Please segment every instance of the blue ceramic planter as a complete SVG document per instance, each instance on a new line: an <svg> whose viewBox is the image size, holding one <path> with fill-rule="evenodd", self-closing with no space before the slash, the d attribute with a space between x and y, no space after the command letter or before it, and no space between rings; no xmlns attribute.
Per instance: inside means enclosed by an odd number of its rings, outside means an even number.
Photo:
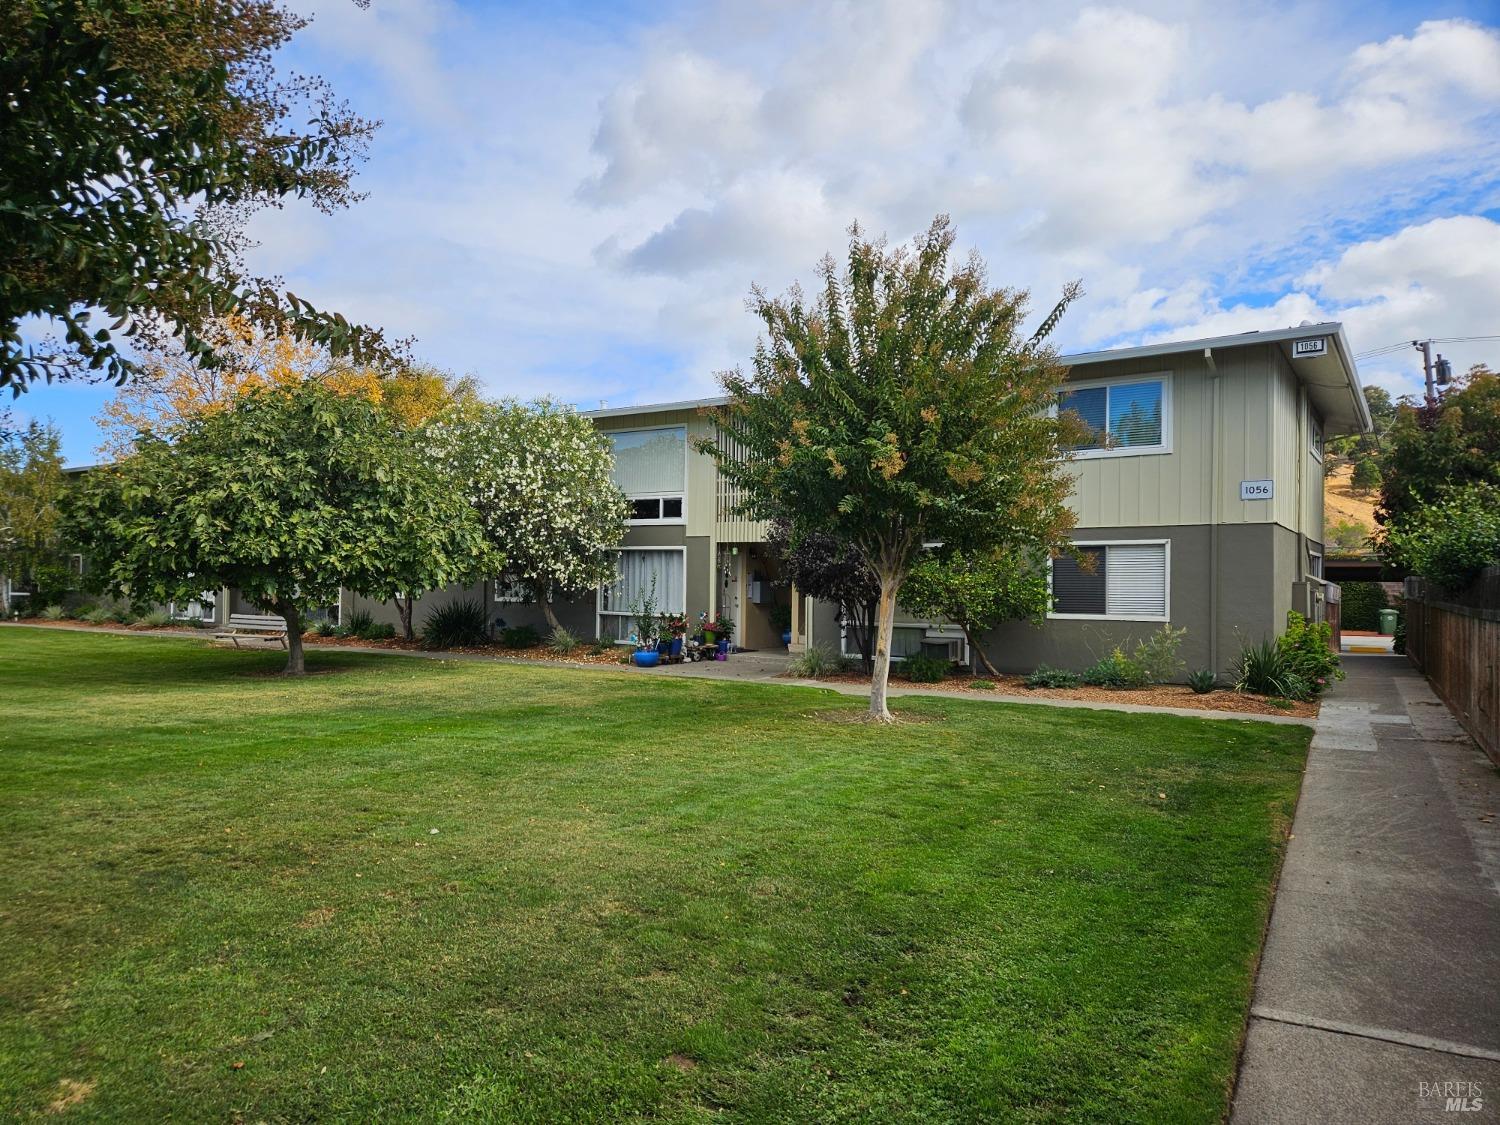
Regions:
<svg viewBox="0 0 1500 1125"><path fill-rule="evenodd" d="M654 667L658 665L661 658L659 653L655 651L636 651L633 658L637 666L642 667Z"/></svg>

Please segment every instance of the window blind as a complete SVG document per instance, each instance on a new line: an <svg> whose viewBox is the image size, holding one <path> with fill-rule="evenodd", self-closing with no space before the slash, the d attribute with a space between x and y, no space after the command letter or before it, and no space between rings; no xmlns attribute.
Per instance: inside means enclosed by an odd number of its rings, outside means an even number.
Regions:
<svg viewBox="0 0 1500 1125"><path fill-rule="evenodd" d="M615 484L628 496L653 495L683 492L685 483L686 431L684 426L669 429L617 432L610 434L614 447L615 463L613 477Z"/></svg>
<svg viewBox="0 0 1500 1125"><path fill-rule="evenodd" d="M1163 617L1167 616L1166 593L1166 547L1162 544L1109 546L1106 563L1107 612L1110 617Z"/></svg>

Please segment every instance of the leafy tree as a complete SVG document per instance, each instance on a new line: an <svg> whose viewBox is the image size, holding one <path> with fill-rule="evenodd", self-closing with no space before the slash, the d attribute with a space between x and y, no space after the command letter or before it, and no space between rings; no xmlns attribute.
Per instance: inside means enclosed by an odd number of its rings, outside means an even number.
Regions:
<svg viewBox="0 0 1500 1125"><path fill-rule="evenodd" d="M66 486L60 449L60 435L53 426L32 422L0 444L0 573L9 577L14 584L31 587L40 598L58 597L71 583L60 540L60 503ZM12 607L6 602L0 609L8 613Z"/></svg>
<svg viewBox="0 0 1500 1125"><path fill-rule="evenodd" d="M1368 434L1353 434L1329 439L1326 448L1337 458L1349 459L1359 455L1375 455L1380 452L1384 436L1395 418L1396 404L1386 389L1369 384L1362 389L1373 424L1373 431ZM1325 473L1333 468L1333 459L1325 458Z"/></svg>
<svg viewBox="0 0 1500 1125"><path fill-rule="evenodd" d="M801 593L838 606L842 619L861 655L862 670L868 674L873 668L874 627L880 590L877 581L857 552L828 533L815 530L798 535L786 519L774 519L768 524L767 549L780 560L782 577Z"/></svg>
<svg viewBox="0 0 1500 1125"><path fill-rule="evenodd" d="M435 460L462 486L490 545L506 559L502 579L519 586L528 600L539 603L551 628L560 628L551 600L581 595L613 579L615 550L623 539L630 506L613 482L613 449L608 437L570 408L545 400L529 404L512 401L468 404L433 429L430 445Z"/></svg>
<svg viewBox="0 0 1500 1125"><path fill-rule="evenodd" d="M1500 485L1486 482L1473 482L1445 491L1436 503L1415 508L1388 527L1381 546L1383 556L1398 566L1432 580L1449 592L1461 592L1487 567L1500 566Z"/></svg>
<svg viewBox="0 0 1500 1125"><path fill-rule="evenodd" d="M1429 503L1437 500L1447 491L1472 483L1500 484L1500 376L1477 364L1433 405L1401 405L1387 435L1385 451L1380 459L1381 497L1376 519L1388 528L1398 525Z"/></svg>
<svg viewBox="0 0 1500 1125"><path fill-rule="evenodd" d="M980 662L991 676L999 674L980 644L983 634L1010 620L1030 620L1040 625L1049 605L1046 554L1033 548L1019 557L1004 549L973 553L938 552L926 556L912 566L902 594L902 603L920 616L946 618L962 628L974 657L972 668L976 675Z"/></svg>
<svg viewBox="0 0 1500 1125"><path fill-rule="evenodd" d="M400 365L384 368L356 367L331 355L326 348L292 336L267 333L239 316L219 319L202 330L215 349L217 363L202 367L176 340L159 341L141 351L138 376L117 389L95 419L104 437L99 452L109 459L128 455L141 431L163 434L193 417L223 408L240 395L258 387L287 387L306 381L320 382L339 393L363 397L387 410L399 425L417 427L445 413L453 403L475 399L477 391L473 378L458 379L433 367Z"/></svg>
<svg viewBox="0 0 1500 1125"><path fill-rule="evenodd" d="M147 433L128 458L87 475L67 508L72 537L91 555L93 584L116 595L159 602L190 599L206 587L235 586L255 605L287 621L288 675L303 675L302 625L308 610L336 599L341 586L383 600L403 590L436 588L496 564L467 500L445 474L431 472L417 431L404 429L369 399L338 393L314 381L279 387L255 388L220 409L187 419L165 437Z"/></svg>
<svg viewBox="0 0 1500 1125"><path fill-rule="evenodd" d="M1364 457L1356 462L1351 477L1351 485L1354 489L1367 492L1378 488L1381 482L1380 472L1376 461L1371 457Z"/></svg>
<svg viewBox="0 0 1500 1125"><path fill-rule="evenodd" d="M1325 526L1326 541L1333 550L1343 555L1364 555L1369 553L1371 527L1357 520L1340 520Z"/></svg>
<svg viewBox="0 0 1500 1125"><path fill-rule="evenodd" d="M381 335L280 291L277 282L248 275L243 265L244 222L255 210L304 197L326 212L354 202L350 175L376 125L353 114L316 77L277 78L272 55L307 23L272 0L8 0L0 10L0 227L0 387L71 375L82 367L123 383L137 368L118 348L120 334L141 341L177 334L194 361L213 363L214 343L202 328L230 310L258 325L304 339L361 362L389 353ZM51 318L65 338L36 348L22 342L21 324L28 317ZM112 323L100 327L91 317L101 310Z"/></svg>
<svg viewBox="0 0 1500 1125"><path fill-rule="evenodd" d="M779 299L754 289L751 305L767 329L748 375L736 369L720 377L731 401L713 413L724 441L708 438L700 444L745 499L744 512L755 518L789 517L798 532L822 531L851 546L880 587L869 717L890 722L886 698L895 610L903 586L926 541L941 541L956 552L982 552L999 543L1049 551L1064 545L1074 518L1065 503L1073 483L1063 464L1079 429L1076 418L1049 411L1065 374L1040 343L1078 291L1075 285L1029 341L1018 335L1027 300L1023 293L990 288L978 257L950 271L953 236L947 217L939 217L907 252L867 240L853 227L845 273L826 257L820 267L821 290L810 302L795 288Z"/></svg>

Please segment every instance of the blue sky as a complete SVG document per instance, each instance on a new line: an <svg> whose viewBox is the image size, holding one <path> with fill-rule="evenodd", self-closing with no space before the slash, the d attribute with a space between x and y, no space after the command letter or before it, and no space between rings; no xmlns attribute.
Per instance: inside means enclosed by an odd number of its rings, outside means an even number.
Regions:
<svg viewBox="0 0 1500 1125"><path fill-rule="evenodd" d="M1356 352L1412 338L1500 335L1500 23L1493 5L1291 5L1196 3L1001 5L942 0L733 4L461 4L445 0L318 0L312 25L283 53L286 67L325 75L360 112L384 121L357 184L370 198L331 218L295 205L257 217L254 265L310 300L417 340L418 357L479 377L493 392L613 405L710 394L715 371L746 360L757 330L743 303L752 282L780 291L841 245L851 220L904 241L940 211L954 215L961 245L984 254L995 282L1031 289L1043 309L1066 280L1081 276L1087 292L1055 338L1063 350L1276 327L1332 316L1344 320ZM62 385L35 389L16 403L20 415L55 419L72 463L93 460L93 422L109 388ZM1410 391L1416 352L1380 356L1360 366L1365 380ZM1441 345L1457 366L1500 361L1500 343Z"/></svg>

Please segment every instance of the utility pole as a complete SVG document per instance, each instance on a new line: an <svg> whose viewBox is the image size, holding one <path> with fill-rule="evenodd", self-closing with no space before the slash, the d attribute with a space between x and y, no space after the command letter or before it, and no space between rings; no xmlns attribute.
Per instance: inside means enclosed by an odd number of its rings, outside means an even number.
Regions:
<svg viewBox="0 0 1500 1125"><path fill-rule="evenodd" d="M1413 340L1411 345L1422 352L1426 393L1425 399L1428 406L1432 406L1436 400L1434 382L1432 352L1432 340L1419 341Z"/></svg>
<svg viewBox="0 0 1500 1125"><path fill-rule="evenodd" d="M1447 386L1451 381L1451 364L1439 352L1434 361L1432 350L1433 341L1429 339L1422 341L1412 340L1412 347L1422 351L1426 392L1425 400L1428 406L1434 405L1438 399L1438 388Z"/></svg>

